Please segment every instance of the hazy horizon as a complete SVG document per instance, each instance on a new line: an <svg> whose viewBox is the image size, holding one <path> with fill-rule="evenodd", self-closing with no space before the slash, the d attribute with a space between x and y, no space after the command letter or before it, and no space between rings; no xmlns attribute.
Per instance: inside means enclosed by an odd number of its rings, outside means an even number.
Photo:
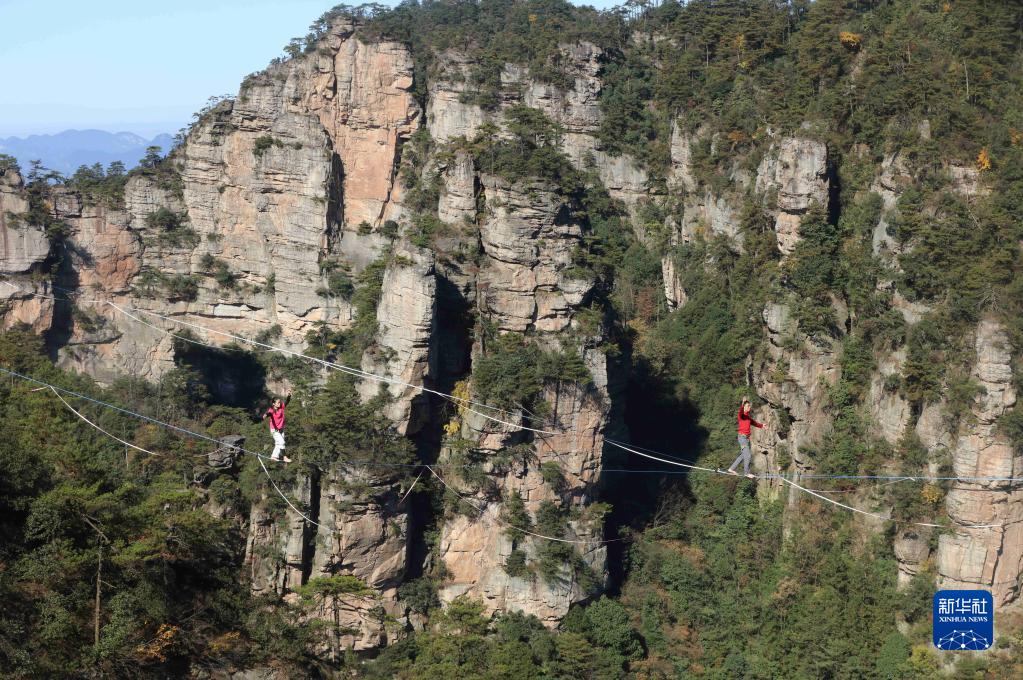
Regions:
<svg viewBox="0 0 1023 680"><path fill-rule="evenodd" d="M186 125L188 121L148 122L139 123L127 121L121 121L108 124L89 125L55 124L22 129L16 128L0 128L0 139L18 138L25 139L37 135L57 135L61 133L68 132L96 130L113 134L131 133L147 139L152 139L164 134L173 135L182 127Z"/></svg>

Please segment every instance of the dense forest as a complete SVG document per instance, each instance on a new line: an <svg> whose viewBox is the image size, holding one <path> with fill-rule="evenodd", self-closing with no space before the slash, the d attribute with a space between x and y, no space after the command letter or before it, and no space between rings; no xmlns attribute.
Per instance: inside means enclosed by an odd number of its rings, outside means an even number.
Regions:
<svg viewBox="0 0 1023 680"><path fill-rule="evenodd" d="M607 450L601 496L611 573L606 588L572 610L555 630L516 612L488 618L481 603L463 597L442 608L435 592L444 575L428 558L439 515L467 511L440 481L419 474L425 445L398 433L381 413L384 396L362 401L353 375L323 375L308 363L235 345L213 351L179 340L173 369L155 383L126 376L106 386L55 366L53 340L19 326L0 333L0 411L6 429L0 451L0 668L6 677L226 677L229 670L267 666L292 677L439 678L1011 678L1023 673L1023 625L1011 611L1000 618L995 648L951 662L930 646L934 569L928 566L900 589L892 546L896 524L871 525L812 498L763 493L755 482L695 474ZM398 40L413 52L415 92L424 105L448 50L467 54L473 67L465 101L491 111L502 106L504 65L519 64L538 82L569 88L558 45L583 41L602 48L599 143L607 153L634 157L648 175L652 199L629 217L587 170L573 166L557 145L564 131L529 107L510 107L505 132L453 144L508 182L537 177L569 197L588 228L572 264L600 283L589 313L608 329L604 344L622 377L620 439L712 467L725 467L735 455L735 408L751 392L750 365L765 353L764 307L770 302L788 303L801 338L837 352L842 377L826 392L832 424L817 448L801 452L819 473L919 475L928 455L912 432L893 446L876 435L864 406L879 354L903 346L907 361L891 386L915 411L940 398L966 427L976 390L970 333L983 318L997 318L1012 342L1016 390L1023 390L1023 89L1023 4L990 0L699 0L633 4L603 12L554 0L483 0L334 8L286 47L281 61L314 51L332 20L356 16L361 40ZM420 625L399 632L396 642L369 653L334 649L341 631L308 613L326 601L366 595L366 584L344 575L311 579L286 600L253 594L242 576L245 538L237 520L260 498L283 513L287 498L275 495L257 457L237 456L237 475L220 474L208 452L214 444L114 410L111 404L213 439L242 435L253 452L272 446L259 412L282 377L295 389L287 433L294 465L271 472L285 489L304 468L360 464L411 493L426 530L421 563L398 593ZM754 171L771 136L798 131L826 145L831 196L804 216L794 250L783 258L762 205L750 193L739 217L740 249L712 233L682 244L669 233L672 128L692 132L695 181L725 191L733 183L733 160ZM544 423L543 385L589 380L579 355L547 351L481 325L487 352L472 369L472 393L487 403L523 408ZM352 300L356 321L350 329L309 335L309 354L355 365L374 335L383 263L359 273L328 272L328 294ZM153 149L138 169L86 167L66 179L37 166L27 173L30 216L58 241L64 226L47 212L47 193L60 184L115 207L131 174L169 172ZM415 162L431 140L418 137L405 144L409 240L429 248L445 227L436 219L436 192ZM871 243L883 207L872 187L876 167L896 149L910 168L887 234L898 247L892 261L876 256ZM876 492L898 520L933 521L950 483L893 485ZM508 527L561 535L565 522L555 509L532 518L509 501L503 510ZM970 168L989 191L972 201L950 189L949 162ZM674 256L688 300L674 311L665 301L661 261ZM1023 446L1023 405L1018 404L997 423L1018 449ZM912 326L892 307L893 292L929 310ZM194 280L152 280L168 297L195 298ZM535 566L538 576L575 557L552 543ZM153 221L174 242L194 236L169 213ZM226 289L236 285L229 270L210 258L207 273ZM842 480L813 480L822 491L853 492ZM41 390L26 375L84 396ZM229 399L217 388L226 380L243 385Z"/></svg>

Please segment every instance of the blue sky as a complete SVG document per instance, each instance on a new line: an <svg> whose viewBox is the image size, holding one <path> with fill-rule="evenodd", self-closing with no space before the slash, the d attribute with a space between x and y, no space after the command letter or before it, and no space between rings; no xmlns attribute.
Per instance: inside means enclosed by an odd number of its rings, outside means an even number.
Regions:
<svg viewBox="0 0 1023 680"><path fill-rule="evenodd" d="M70 128L97 128L112 131L131 131L148 138L162 132L176 132L211 95L234 94L243 76L263 68L292 37L304 35L312 21L337 2L329 0L174 0L167 2L131 0L0 0L0 137L56 132ZM618 3L611 0L594 0L580 4L611 6Z"/></svg>

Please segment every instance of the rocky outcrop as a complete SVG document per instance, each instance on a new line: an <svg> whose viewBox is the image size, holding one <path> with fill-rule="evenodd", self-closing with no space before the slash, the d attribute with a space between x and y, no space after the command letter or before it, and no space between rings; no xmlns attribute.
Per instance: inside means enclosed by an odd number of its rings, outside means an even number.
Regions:
<svg viewBox="0 0 1023 680"><path fill-rule="evenodd" d="M27 224L24 218L29 209L29 205L23 191L24 185L20 175L13 167L0 171L0 274L23 274L43 262L49 254L50 244L48 237L42 228Z"/></svg>
<svg viewBox="0 0 1023 680"><path fill-rule="evenodd" d="M445 603L465 594L483 602L488 612L519 611L536 616L548 626L555 626L573 604L590 596L606 577L606 547L601 543L602 518L586 518L585 507L594 500L601 467L603 436L609 414L605 357L597 350L586 351L585 360L595 379L592 388L547 388L544 398L553 408L552 420L558 431L528 445L530 453L509 469L488 465L485 469L493 479L497 493L504 499L517 492L523 500L526 511L534 516L544 500L583 512L579 519L569 521L559 539L566 541L574 558L565 561L556 577L541 575L533 566L523 575L509 575L506 564L513 550L522 551L527 565L533 565L549 540L533 536L513 537L507 520L502 517L502 505L481 494L464 501L463 513L449 516L443 527L438 555L449 575L439 593ZM460 434L491 455L514 444L522 433L468 413L461 424ZM553 488L540 469L554 465L562 480L562 485ZM592 582L583 577L582 571L588 571Z"/></svg>
<svg viewBox="0 0 1023 680"><path fill-rule="evenodd" d="M662 278L665 297L669 310L673 311L685 305L688 299L688 296L682 284L681 277L674 259L670 254L661 259Z"/></svg>
<svg viewBox="0 0 1023 680"><path fill-rule="evenodd" d="M932 535L932 529L924 527L910 527L898 530L893 540L893 549L898 565L898 584L900 588L908 585L924 568L930 553L929 543Z"/></svg>
<svg viewBox="0 0 1023 680"><path fill-rule="evenodd" d="M341 626L356 631L347 635L341 643L358 651L374 648L393 640L397 632L384 626L384 618L371 612L375 608L382 608L393 619L403 619L406 612L397 600L397 589L406 573L409 541L409 521L393 481L356 468L341 469L337 467L324 477L319 512L314 540L315 551L311 559L311 578L344 574L355 576L375 591L372 598L350 598L341 605ZM334 603L328 601L319 617L324 618Z"/></svg>
<svg viewBox="0 0 1023 680"><path fill-rule="evenodd" d="M19 172L13 167L0 168L0 328L5 329L18 324L25 324L40 332L48 330L53 312L53 300L48 297L41 297L33 294L52 296L53 292L47 282L19 276L42 267L50 252L50 241L41 227L27 224L24 218L29 209L29 204L24 191L24 182Z"/></svg>
<svg viewBox="0 0 1023 680"><path fill-rule="evenodd" d="M438 60L442 66L440 73L430 81L429 94L426 110L426 124L432 138L439 143L445 143L460 137L471 140L487 120L487 115L481 107L471 102L476 90L470 86L475 60L455 50L449 50L438 56Z"/></svg>
<svg viewBox="0 0 1023 680"><path fill-rule="evenodd" d="M245 556L252 592L259 594L282 594L301 585L304 581L304 560L311 528L297 510L284 502L272 489L264 492L262 500L251 506ZM294 502L308 508L313 498L313 480L307 475L301 475L294 486L288 491Z"/></svg>
<svg viewBox="0 0 1023 680"><path fill-rule="evenodd" d="M578 349L592 378L592 386L548 385L542 398L552 411L543 428L555 433L537 437L515 426L524 420L523 414L486 412L508 424L497 423L472 410L460 409L456 422L444 428L464 447L468 446L482 454L481 471L490 481L476 493L466 490L458 475L440 468L448 485L469 497L444 522L437 556L448 575L439 592L444 603L464 594L483 601L489 612L520 611L537 616L548 625L556 625L572 604L588 597L604 578L606 554L600 541L603 525L599 518L585 518L585 508L595 500L602 460L603 432L611 418L606 357L599 350L578 345L569 333L576 328L575 313L587 301L596 281L593 274L573 266L572 255L584 235L582 225L573 219L571 206L543 182L511 182L484 174L478 179L487 209L479 224L480 257L475 282L466 288L478 297L469 303L500 332L526 332L534 342L551 349ZM535 564L550 543L541 537L513 537L504 516L504 502L515 492L522 497L527 513L535 514L544 501L551 501L567 512L583 511L579 519L568 521L562 536L574 557L566 560L558 576L542 575L532 565L521 573L510 574L505 565L513 551L520 551L527 566ZM450 443L441 453L442 462L455 455ZM512 463L489 462L509 455L515 451ZM559 484L551 484L551 470L558 470ZM476 344L474 356L479 357L483 346Z"/></svg>
<svg viewBox="0 0 1023 680"><path fill-rule="evenodd" d="M377 310L378 331L374 345L364 353L361 367L363 371L381 377L376 380L367 379L360 383L360 395L366 401L385 389L390 398L384 409L385 414L403 434L416 432L421 425L419 417L427 414L425 408L426 394L412 386L421 386L437 372L430 365L437 352L432 350L436 342L435 328L436 280L432 253L419 249L401 246L394 253L384 273L381 297ZM424 408L414 409L415 403L420 403Z"/></svg>
<svg viewBox="0 0 1023 680"><path fill-rule="evenodd" d="M776 209L775 229L779 249L784 256L791 253L799 239L799 227L803 216L814 204L827 210L829 185L827 147L822 143L811 139L796 137L785 137L771 147L758 167L755 187L756 191L770 197Z"/></svg>
<svg viewBox="0 0 1023 680"><path fill-rule="evenodd" d="M604 54L602 49L591 43L582 42L574 44L559 45L566 80L571 80L571 88L563 90L554 85L529 79L528 69L519 65L507 64L502 75L502 84L510 90L521 89L523 103L527 106L541 110L571 134L591 134L595 132L602 118L599 96L603 87L599 76L603 66Z"/></svg>
<svg viewBox="0 0 1023 680"><path fill-rule="evenodd" d="M784 429L776 423L774 413L764 414L763 419L767 427L762 435L758 432L758 440L765 442L768 467L773 466L778 446L783 444L799 470L812 470L812 461L801 457L801 449L816 445L831 427L831 415L828 409L828 390L839 380L838 358L834 348L829 345L822 346L806 339L798 331L787 306L769 302L763 313L767 334L766 353L762 364L753 366L753 387L774 411L785 412L788 423Z"/></svg>
<svg viewBox="0 0 1023 680"><path fill-rule="evenodd" d="M612 155L602 148L596 137L602 118L599 97L603 86L599 77L606 58L604 51L592 43L560 44L560 67L572 84L571 88L563 90L551 84L531 79L525 67L508 64L502 74L502 85L509 91L522 93L519 101L529 107L539 109L565 130L560 146L577 169L594 171L613 198L620 200L634 214L640 201L649 196L648 175L636 160L626 154Z"/></svg>
<svg viewBox="0 0 1023 680"><path fill-rule="evenodd" d="M476 215L476 201L479 187L472 158L466 151L458 151L451 163L443 168L443 185L438 202L438 216L441 220L452 224L471 223Z"/></svg>
<svg viewBox="0 0 1023 680"><path fill-rule="evenodd" d="M668 226L678 243L688 243L697 238L708 238L714 236L723 236L738 247L743 244L738 211L743 195L750 182L748 175L737 161L721 172L725 174L728 190L720 191L700 181L695 167L694 148L698 144L708 141L713 149L717 142L716 138L708 139L706 130L687 132L676 122L673 126L670 148L672 164L668 179L669 186L680 200L680 214L669 218Z"/></svg>
<svg viewBox="0 0 1023 680"><path fill-rule="evenodd" d="M889 232L891 219L896 209L898 199L905 188L911 184L912 178L903 155L898 152L893 152L884 156L879 173L869 190L882 198L882 209L880 218L874 229L872 237L872 246L874 254L880 257L890 266L897 267L897 257L901 251L901 246Z"/></svg>
<svg viewBox="0 0 1023 680"><path fill-rule="evenodd" d="M878 369L871 378L868 395L869 410L872 421L876 427L877 434L891 444L896 444L904 434L912 416L910 405L897 388L893 389L891 385L893 379L899 378L905 359L905 350L900 350L882 358L879 362Z"/></svg>
<svg viewBox="0 0 1023 680"><path fill-rule="evenodd" d="M572 309L582 304L595 283L593 274L572 267L572 252L582 239L582 227L571 218L570 206L543 183L512 185L497 177L484 175L481 180L490 210L480 225L480 240L485 258L480 267L479 286L485 311L500 330L554 332L565 329L569 324Z"/></svg>
<svg viewBox="0 0 1023 680"><path fill-rule="evenodd" d="M317 62L311 88L303 91L309 110L318 116L332 143L334 153L339 157L343 171L342 200L342 222L352 230L364 222L377 226L400 213L400 184L394 181L400 146L418 126L421 113L412 93L413 77L412 56L404 45L392 42L365 43L350 36L355 26L343 24L334 27L324 40L324 45L332 56L327 63Z"/></svg>
<svg viewBox="0 0 1023 680"><path fill-rule="evenodd" d="M999 605L1017 599L1023 579L1023 485L997 479L1023 476L1023 457L998 429L996 421L1006 410L1014 406L1017 396L1012 382L1011 351L1007 334L997 323L987 320L980 323L975 338L976 361L973 376L982 388L973 405L972 414L976 422L961 432L952 452L954 473L961 477L991 477L992 481L956 482L947 497L947 509L954 531L939 538L937 565L941 586L952 588L988 587Z"/></svg>

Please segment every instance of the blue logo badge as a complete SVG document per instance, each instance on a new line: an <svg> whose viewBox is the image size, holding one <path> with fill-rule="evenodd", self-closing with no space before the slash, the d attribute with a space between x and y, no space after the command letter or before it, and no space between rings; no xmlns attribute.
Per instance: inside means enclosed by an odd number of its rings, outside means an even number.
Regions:
<svg viewBox="0 0 1023 680"><path fill-rule="evenodd" d="M994 604L991 592L982 590L940 590L933 597L933 644L940 650L961 651L970 650L974 651L987 650L994 642Z"/></svg>

